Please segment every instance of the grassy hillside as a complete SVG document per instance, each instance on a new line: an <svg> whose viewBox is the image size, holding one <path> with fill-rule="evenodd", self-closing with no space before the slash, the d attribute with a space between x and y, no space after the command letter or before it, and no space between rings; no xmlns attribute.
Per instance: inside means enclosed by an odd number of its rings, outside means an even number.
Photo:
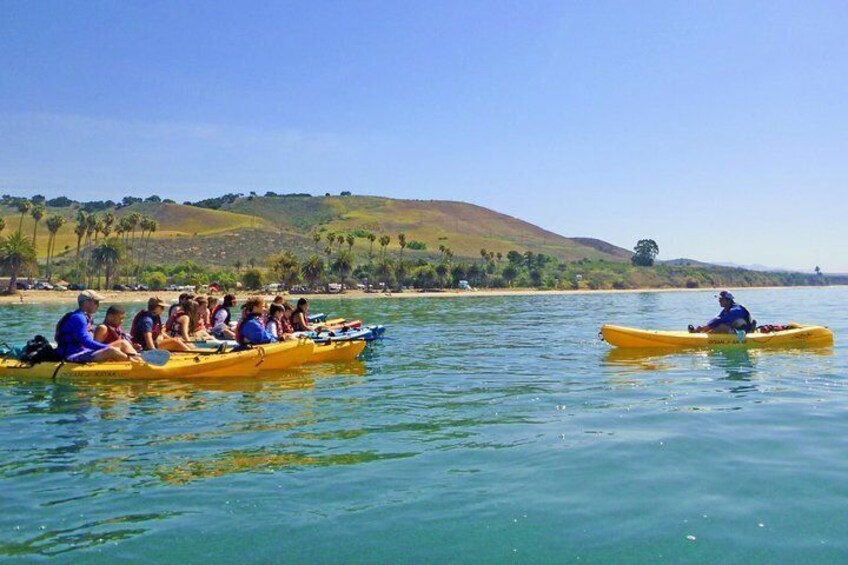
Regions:
<svg viewBox="0 0 848 565"><path fill-rule="evenodd" d="M146 202L109 210L119 217L135 212L154 218L160 223L153 237L157 245L151 245L151 258L166 263L178 262L190 256L205 264L230 265L237 259L261 258L284 249L289 249L300 255L322 250L326 243L316 246L312 239L313 232L345 234L370 232L391 237L388 253L396 254L399 250L397 235L405 232L408 241L423 242L427 249L417 251L407 248L406 257L437 257L441 246L449 247L457 258L479 259L481 249L505 255L511 250L543 253L564 261L595 260L627 261L631 252L605 242L591 238L569 239L513 217L471 204L448 201L404 200L365 196L305 197L237 197L217 209L158 202ZM56 249L58 255L74 253L77 242L73 229L79 205L60 208L48 208L44 217L57 213L68 219L58 234ZM19 217L14 208L0 208L0 215L7 220L7 232L17 229ZM41 220L37 245L40 257L47 254L47 225ZM355 253L364 254L369 247L367 240L360 236L354 248ZM28 214L23 221L23 233L32 235L33 221Z"/></svg>
<svg viewBox="0 0 848 565"><path fill-rule="evenodd" d="M451 248L457 257L477 258L481 249L503 253L514 250L549 254L562 260L597 259L626 260L631 253L600 240L579 241L567 238L510 216L478 206L461 202L424 200L407 200L362 196L332 197L241 198L223 208L230 211L258 216L271 222L280 230L289 231L291 236L307 236L314 229L346 234L362 228L380 235L387 234L393 239L389 249L397 250L397 233L405 233L408 240L417 240L425 243L429 251L436 253L440 245Z"/></svg>
<svg viewBox="0 0 848 565"><path fill-rule="evenodd" d="M141 203L119 209L111 209L117 218L136 212L152 217L159 222L159 230L153 235L154 239L160 239L202 236L255 228L270 228L269 223L261 218L229 212L212 210L176 204L152 203ZM66 218L67 222L57 233L56 253L61 254L65 247L70 251L75 250L77 239L74 233L74 222L79 206L60 208L48 208L44 217L39 225L37 235L37 246L40 257L46 255L48 233L44 219L51 215L58 214ZM6 222L6 233L17 230L21 216L12 208L1 208L0 215ZM32 237L34 224L32 217L28 215L24 217L22 229L27 236Z"/></svg>

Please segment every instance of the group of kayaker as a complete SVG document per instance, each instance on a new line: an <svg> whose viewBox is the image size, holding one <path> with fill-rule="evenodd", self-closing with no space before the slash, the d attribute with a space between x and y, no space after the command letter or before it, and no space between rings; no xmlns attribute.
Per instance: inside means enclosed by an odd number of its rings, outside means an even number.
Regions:
<svg viewBox="0 0 848 565"><path fill-rule="evenodd" d="M308 320L308 299L300 298L294 308L279 295L267 311L264 298L252 297L245 301L240 319L235 329L231 328L231 310L236 304L236 297L228 293L219 304L216 297L196 296L184 293L170 309L166 323L161 322L167 303L156 297L149 298L147 308L136 313L130 325L129 334L122 328L127 314L121 306L115 305L109 307L102 323L93 329L93 317L105 297L89 289L78 295L78 310L65 314L57 324L55 334L58 355L65 361L79 363L136 360L140 351L159 349L178 352L195 350L191 342L212 339L235 340L243 347L293 339L294 332L314 331Z"/></svg>

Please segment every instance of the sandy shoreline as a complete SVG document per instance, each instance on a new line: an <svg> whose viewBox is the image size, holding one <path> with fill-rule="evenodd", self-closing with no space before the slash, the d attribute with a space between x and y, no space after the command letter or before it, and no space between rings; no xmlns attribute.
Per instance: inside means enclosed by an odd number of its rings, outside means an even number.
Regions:
<svg viewBox="0 0 848 565"><path fill-rule="evenodd" d="M542 296L563 295L655 293L674 292L717 292L720 288L661 288L614 290L541 290L525 289L488 289L471 291L451 290L440 292L425 292L409 291L401 293L366 293L362 291L348 291L343 294L309 294L285 295L291 302L302 296L312 300L340 300L430 298L483 297L524 296L538 295ZM0 304L42 304L73 303L78 293L73 291L36 291L22 291L17 295L0 295ZM106 302L116 302L125 303L132 302L145 303L150 296L157 296L168 302L176 302L179 292L127 292L103 291L99 293L106 297ZM844 288L843 284L824 287L797 286L741 287L726 287L735 292L743 292L781 289L785 290L817 288ZM234 294L241 300L256 293L240 291ZM264 295L270 299L274 295Z"/></svg>

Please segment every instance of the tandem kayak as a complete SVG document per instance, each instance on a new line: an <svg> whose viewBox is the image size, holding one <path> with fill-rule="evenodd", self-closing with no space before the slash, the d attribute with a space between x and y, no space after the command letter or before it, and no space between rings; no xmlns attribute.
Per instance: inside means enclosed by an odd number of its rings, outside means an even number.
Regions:
<svg viewBox="0 0 848 565"><path fill-rule="evenodd" d="M692 348L715 347L812 347L833 345L833 333L828 327L809 325L801 325L788 329L767 333L754 332L741 336L734 334L691 333L684 331L671 331L649 330L612 325L603 325L600 331L602 338L612 346L624 348Z"/></svg>
<svg viewBox="0 0 848 565"><path fill-rule="evenodd" d="M241 377L258 375L260 371L293 366L311 361L314 344L308 339L266 345L238 352L216 354L174 353L164 366L124 362L88 363L84 364L51 362L31 364L14 359L0 359L0 378L50 378L135 380L146 379L175 379L221 377Z"/></svg>

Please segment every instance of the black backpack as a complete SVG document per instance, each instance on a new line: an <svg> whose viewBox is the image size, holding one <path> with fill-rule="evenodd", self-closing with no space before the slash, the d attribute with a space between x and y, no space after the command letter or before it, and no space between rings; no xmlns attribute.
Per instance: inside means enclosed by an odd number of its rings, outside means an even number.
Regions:
<svg viewBox="0 0 848 565"><path fill-rule="evenodd" d="M38 335L26 342L19 360L32 364L43 362L54 362L61 361L62 359L44 336Z"/></svg>

